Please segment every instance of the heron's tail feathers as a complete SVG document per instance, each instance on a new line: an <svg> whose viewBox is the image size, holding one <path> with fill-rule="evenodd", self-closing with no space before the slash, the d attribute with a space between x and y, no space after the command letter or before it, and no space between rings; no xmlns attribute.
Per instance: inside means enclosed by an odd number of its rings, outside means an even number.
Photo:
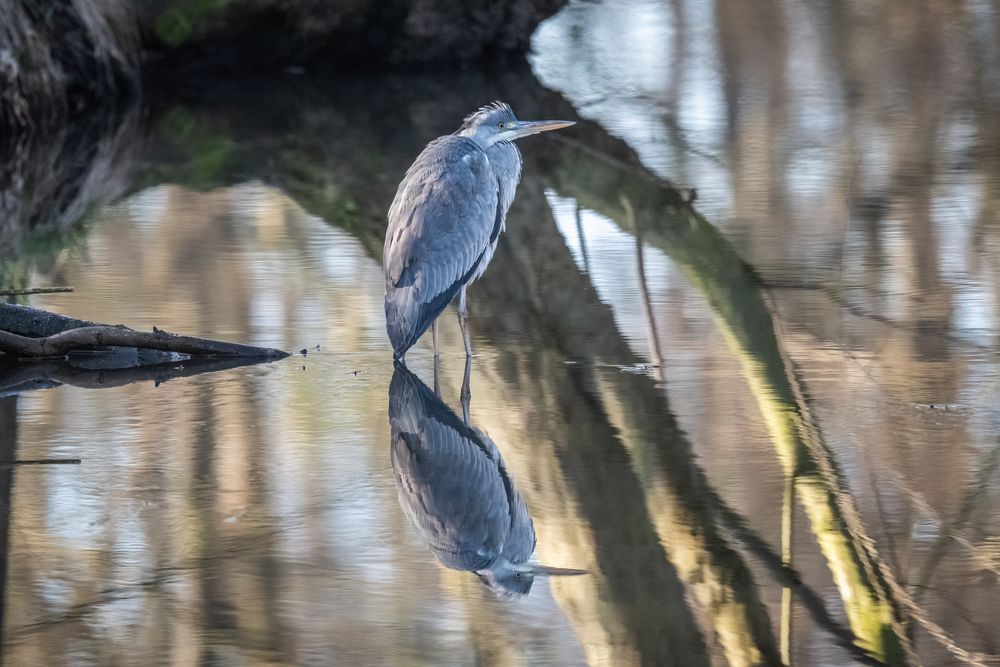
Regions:
<svg viewBox="0 0 1000 667"><path fill-rule="evenodd" d="M408 311L412 309L405 303L400 304L398 299L392 299L388 295L385 302L386 330L393 348L393 359L397 361L401 360L408 349L416 342L422 332L416 333L413 319Z"/></svg>
<svg viewBox="0 0 1000 667"><path fill-rule="evenodd" d="M394 288L387 291L385 301L386 330L394 351L393 360L401 360L406 351L415 344L445 309L461 288L461 282L456 282L452 287L425 301L420 290L414 287Z"/></svg>

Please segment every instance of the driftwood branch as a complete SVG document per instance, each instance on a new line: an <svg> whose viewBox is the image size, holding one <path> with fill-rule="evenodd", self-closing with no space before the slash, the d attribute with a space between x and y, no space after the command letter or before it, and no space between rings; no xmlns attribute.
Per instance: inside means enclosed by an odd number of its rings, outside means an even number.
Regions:
<svg viewBox="0 0 1000 667"><path fill-rule="evenodd" d="M10 304L0 304L0 352L23 358L60 357L73 351L97 348L124 347L178 353L195 356L228 357L274 359L285 357L289 354L280 350L226 342L170 333L154 328L153 332L137 331L120 325L114 326L69 318L44 311Z"/></svg>
<svg viewBox="0 0 1000 667"><path fill-rule="evenodd" d="M71 351L83 348L118 346L150 349L194 355L242 357L260 357L277 358L288 356L286 352L270 348L265 348L174 334L162 331L145 332L105 325L77 328L42 338L31 338L0 330L0 351L22 357L48 357L65 355Z"/></svg>
<svg viewBox="0 0 1000 667"><path fill-rule="evenodd" d="M0 296L17 296L43 294L58 293L73 292L75 288L68 286L57 286L59 287L37 288L9 289L0 289Z"/></svg>

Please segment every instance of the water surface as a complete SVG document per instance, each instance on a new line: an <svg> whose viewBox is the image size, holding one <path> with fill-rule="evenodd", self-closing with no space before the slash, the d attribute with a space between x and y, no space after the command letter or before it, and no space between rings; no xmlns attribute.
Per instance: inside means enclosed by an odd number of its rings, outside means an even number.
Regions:
<svg viewBox="0 0 1000 667"><path fill-rule="evenodd" d="M309 352L275 363L106 389L63 386L0 398L3 446L7 459L80 458L80 466L9 466L3 649L8 664L706 664L894 662L955 663L940 637L982 654L1000 651L1000 529L997 194L1000 190L996 14L989 3L818 7L814 3L634 2L571 4L537 31L531 71L318 79L310 77L152 85L146 108L95 149L91 211L66 232L7 261L3 275L29 284L72 284L74 294L34 297L30 304L82 317ZM469 424L492 439L534 523L536 563L588 570L587 576L538 578L525 597L499 597L470 572L447 568L400 505L390 454L389 391L393 372L382 312L381 238L395 185L422 145L494 97L509 100L521 117L579 117L573 130L524 141L525 175L494 265L470 293L474 348ZM458 420L464 359L458 323L450 312L442 319L441 397ZM413 372L433 386L429 340L407 355Z"/></svg>

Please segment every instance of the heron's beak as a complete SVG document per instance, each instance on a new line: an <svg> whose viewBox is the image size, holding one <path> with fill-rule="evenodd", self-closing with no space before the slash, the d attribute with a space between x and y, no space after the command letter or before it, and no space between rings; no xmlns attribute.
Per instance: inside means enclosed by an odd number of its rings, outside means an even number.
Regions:
<svg viewBox="0 0 1000 667"><path fill-rule="evenodd" d="M512 131L512 138L515 139L547 131L556 130L574 125L575 121L553 120L545 120L543 121L517 121L516 127Z"/></svg>
<svg viewBox="0 0 1000 667"><path fill-rule="evenodd" d="M542 565L525 564L517 567L518 570L538 576L573 576L589 574L589 572L585 570L565 568L553 567Z"/></svg>

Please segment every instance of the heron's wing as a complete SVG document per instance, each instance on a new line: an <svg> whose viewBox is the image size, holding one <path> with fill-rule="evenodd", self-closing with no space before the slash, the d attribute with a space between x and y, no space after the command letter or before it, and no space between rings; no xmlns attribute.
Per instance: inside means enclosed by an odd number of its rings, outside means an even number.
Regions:
<svg viewBox="0 0 1000 667"><path fill-rule="evenodd" d="M392 464L400 504L423 538L445 565L457 569L476 570L488 567L502 551L511 525L508 486L499 469L499 456L493 443L479 432L466 426L420 380L404 369L397 369L390 388L390 421L392 429Z"/></svg>
<svg viewBox="0 0 1000 667"><path fill-rule="evenodd" d="M412 165L400 185L390 210L383 262L385 271L387 320L395 348L405 349L425 330L473 274L488 245L498 219L498 183L485 153L469 139L448 135L432 142Z"/></svg>
<svg viewBox="0 0 1000 667"><path fill-rule="evenodd" d="M472 268L487 245L496 222L499 186L485 153L468 139L450 135L433 141L412 165L400 185L390 210L384 260L387 282L394 286L411 283L421 275L423 292L428 295L440 293Z"/></svg>
<svg viewBox="0 0 1000 667"><path fill-rule="evenodd" d="M507 473L505 465L501 457L499 470L502 477L509 481L509 490L510 524L507 538L503 547L503 554L511 563L520 564L526 562L535 550L536 542L536 536L530 515L523 499L514 487Z"/></svg>

